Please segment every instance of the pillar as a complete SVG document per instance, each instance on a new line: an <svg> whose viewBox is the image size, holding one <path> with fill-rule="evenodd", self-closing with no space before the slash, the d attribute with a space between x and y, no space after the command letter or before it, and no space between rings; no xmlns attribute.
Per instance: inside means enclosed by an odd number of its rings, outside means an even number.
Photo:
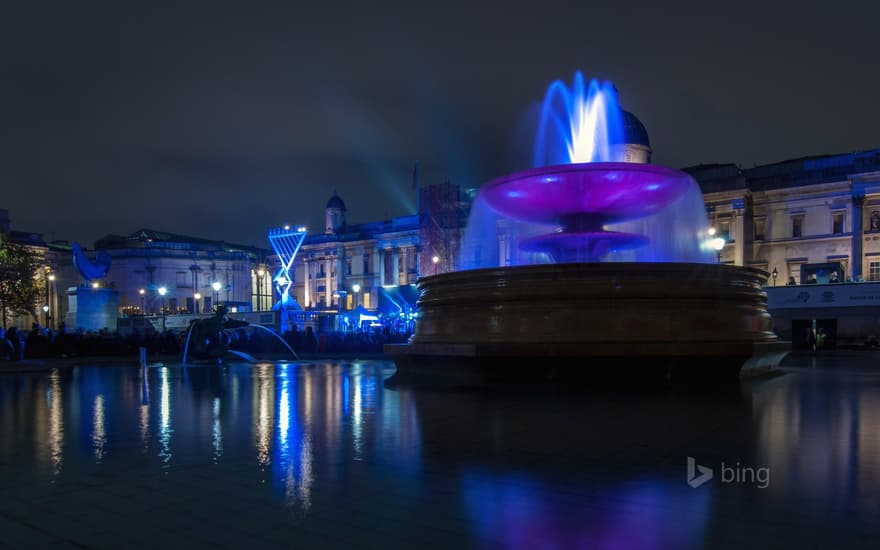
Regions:
<svg viewBox="0 0 880 550"><path fill-rule="evenodd" d="M328 256L324 261L325 275L325 304L327 308L332 308L332 300L331 277L331 260Z"/></svg>
<svg viewBox="0 0 880 550"><path fill-rule="evenodd" d="M306 259L304 262L304 302L303 307L308 308L311 303L311 287L310 266L310 262Z"/></svg>
<svg viewBox="0 0 880 550"><path fill-rule="evenodd" d="M409 282L408 264L407 260L408 252L408 248L403 246L400 250L403 269L403 280L398 284L408 284Z"/></svg>
<svg viewBox="0 0 880 550"><path fill-rule="evenodd" d="M745 254L747 245L745 235L746 218L741 212L732 219L732 233L731 237L735 244L734 251L734 264L738 266L745 266Z"/></svg>
<svg viewBox="0 0 880 550"><path fill-rule="evenodd" d="M397 287L400 283L400 278L399 249L393 249L392 254L392 285Z"/></svg>
<svg viewBox="0 0 880 550"><path fill-rule="evenodd" d="M863 189L854 188L852 202L853 206L852 225L852 245L851 268L852 278L855 282L862 275L863 253L863 234L864 230L863 215L863 210L865 198Z"/></svg>
<svg viewBox="0 0 880 550"><path fill-rule="evenodd" d="M376 258L378 263L376 272L378 273L379 281L379 286L385 286L385 280L386 271L385 266L385 255L384 250L377 249Z"/></svg>
<svg viewBox="0 0 880 550"><path fill-rule="evenodd" d="M382 252L377 248L374 252L371 257L372 264L371 282L371 286L375 286L376 284L380 284L383 279L382 271L384 266L382 262Z"/></svg>

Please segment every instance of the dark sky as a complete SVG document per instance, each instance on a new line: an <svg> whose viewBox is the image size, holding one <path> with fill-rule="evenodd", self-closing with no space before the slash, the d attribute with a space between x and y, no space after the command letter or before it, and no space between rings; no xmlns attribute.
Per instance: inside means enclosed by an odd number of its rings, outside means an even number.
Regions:
<svg viewBox="0 0 880 550"><path fill-rule="evenodd" d="M624 108L636 113L650 131L655 163L679 167L700 163L735 162L747 166L801 156L880 148L880 50L878 2L826 2L815 8L793 2L783 6L746 7L742 2L606 2L472 2L341 3L337 2L238 3L18 2L0 15L0 208L9 208L14 228L46 233L47 238L91 242L107 233L124 234L143 227L266 246L265 229L290 221L321 229L324 204L335 188L347 203L350 221L366 221L411 213L414 201L410 185L413 161L419 160L423 185L447 178L469 187L528 164L532 139L528 114L553 79L570 80L575 70L616 83Z"/></svg>

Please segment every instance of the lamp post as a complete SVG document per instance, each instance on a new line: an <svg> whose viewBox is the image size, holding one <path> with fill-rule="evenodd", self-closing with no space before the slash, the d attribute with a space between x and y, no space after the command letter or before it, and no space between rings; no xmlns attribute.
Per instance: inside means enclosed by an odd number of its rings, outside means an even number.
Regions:
<svg viewBox="0 0 880 550"><path fill-rule="evenodd" d="M776 284L776 280L778 275L778 272L776 268L774 266L773 272L772 270L771 274L773 281L773 285L775 288Z"/></svg>
<svg viewBox="0 0 880 550"><path fill-rule="evenodd" d="M438 264L440 260L440 259L438 255L434 255L431 259L433 266L433 274L436 275L437 273Z"/></svg>
<svg viewBox="0 0 880 550"><path fill-rule="evenodd" d="M352 287L352 290L355 294L355 299L354 308L357 309L359 305L359 293L361 289L361 287L358 283L354 283Z"/></svg>
<svg viewBox="0 0 880 550"><path fill-rule="evenodd" d="M717 255L718 263L721 263L722 252L725 245L725 240L719 237L712 240L712 247L717 251Z"/></svg>
<svg viewBox="0 0 880 550"><path fill-rule="evenodd" d="M164 298L167 292L167 288L163 286L158 289L158 294L162 297L161 301L162 317L162 328L164 333L166 327L166 315L165 300Z"/></svg>
<svg viewBox="0 0 880 550"><path fill-rule="evenodd" d="M200 293L196 292L194 295L194 312L195 314L199 314L199 301L202 297Z"/></svg>
<svg viewBox="0 0 880 550"><path fill-rule="evenodd" d="M145 306L145 292L146 292L144 288L139 288L138 292L140 296L141 304L141 313L142 315L146 315Z"/></svg>
<svg viewBox="0 0 880 550"><path fill-rule="evenodd" d="M265 274L265 268L261 265L258 267L256 272L257 276L257 311L262 311L262 294L263 278Z"/></svg>
<svg viewBox="0 0 880 550"><path fill-rule="evenodd" d="M211 286L214 291L214 299L213 297L214 304L214 308L216 309L219 298L219 292L222 287L222 284L218 281L214 281Z"/></svg>
<svg viewBox="0 0 880 550"><path fill-rule="evenodd" d="M54 317L49 313L55 313L52 311L51 286L54 282L55 278L55 275L49 272L46 277L46 303L44 311L46 312L45 328L48 328L50 320ZM49 268L46 268L47 272L49 271Z"/></svg>
<svg viewBox="0 0 880 550"><path fill-rule="evenodd" d="M355 296L354 305L354 309L357 310L359 305L359 293L362 287L358 283L352 284L352 290ZM357 330L359 333L361 328L360 323L360 318L358 318Z"/></svg>
<svg viewBox="0 0 880 550"><path fill-rule="evenodd" d="M710 227L707 231L707 233L710 238L708 242L709 246L717 252L717 257L718 263L722 263L721 262L722 251L726 243L724 238L716 237L717 231L715 227Z"/></svg>

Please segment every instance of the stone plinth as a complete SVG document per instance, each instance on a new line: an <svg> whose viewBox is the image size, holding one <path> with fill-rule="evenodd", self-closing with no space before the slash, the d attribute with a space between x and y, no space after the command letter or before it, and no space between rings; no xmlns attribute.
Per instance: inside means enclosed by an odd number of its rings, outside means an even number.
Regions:
<svg viewBox="0 0 880 550"><path fill-rule="evenodd" d="M779 362L790 347L777 341L767 309L767 296L761 287L767 275L756 269L719 265L674 263L582 263L539 265L464 271L426 277L421 280L420 316L410 345L385 347L394 356L400 379L428 373L433 377L447 374L486 381L514 378L530 379L631 376L665 379L735 379L743 366L762 369Z"/></svg>
<svg viewBox="0 0 880 550"><path fill-rule="evenodd" d="M83 287L72 287L67 290L68 302L68 310L64 320L69 332L81 328L87 331L98 331L105 328L112 331L116 331L119 314L119 293L115 289Z"/></svg>

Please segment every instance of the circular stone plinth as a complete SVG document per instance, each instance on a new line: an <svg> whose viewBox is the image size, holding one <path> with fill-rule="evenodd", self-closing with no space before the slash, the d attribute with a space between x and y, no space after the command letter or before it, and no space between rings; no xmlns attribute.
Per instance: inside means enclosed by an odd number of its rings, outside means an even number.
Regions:
<svg viewBox="0 0 880 550"><path fill-rule="evenodd" d="M665 263L614 263L608 262L535 265L454 272L421 278L418 284L422 292L419 302L420 314L410 345L391 349L399 368L415 371L423 364L435 369L447 359L450 365L502 364L513 361L530 361L534 368L553 365L556 359L566 359L566 364L591 368L587 358L640 359L648 370L653 363L668 368L687 362L694 369L710 372L723 364L727 373L735 372L761 348L780 353L762 287L767 274L757 269L711 264Z"/></svg>

